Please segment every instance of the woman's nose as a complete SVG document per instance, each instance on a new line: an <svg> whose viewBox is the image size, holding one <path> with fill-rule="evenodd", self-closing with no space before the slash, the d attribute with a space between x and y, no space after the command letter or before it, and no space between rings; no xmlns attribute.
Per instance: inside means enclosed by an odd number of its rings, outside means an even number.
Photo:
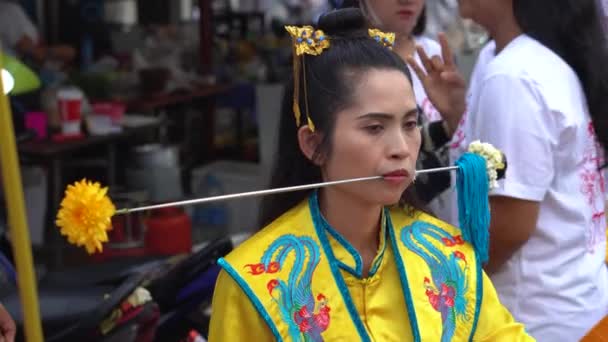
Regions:
<svg viewBox="0 0 608 342"><path fill-rule="evenodd" d="M408 143L408 139L403 132L399 132L394 134L394 138L388 142L389 146L388 147L389 155L391 159L403 159L407 158L410 154L410 147Z"/></svg>

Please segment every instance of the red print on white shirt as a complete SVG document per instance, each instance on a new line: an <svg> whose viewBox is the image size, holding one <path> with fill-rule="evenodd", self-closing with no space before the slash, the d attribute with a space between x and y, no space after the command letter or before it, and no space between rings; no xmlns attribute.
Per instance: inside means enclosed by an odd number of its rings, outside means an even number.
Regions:
<svg viewBox="0 0 608 342"><path fill-rule="evenodd" d="M597 245L603 242L606 238L606 229L604 200L605 186L603 173L599 169L603 164L603 156L597 152L601 149L596 139L595 132L592 123L589 122L587 132L587 144L583 156L583 168L579 175L581 181L580 190L586 199L586 203L592 210L591 225L587 227L586 233L587 243L587 252L594 253Z"/></svg>
<svg viewBox="0 0 608 342"><path fill-rule="evenodd" d="M428 98L424 98L422 102L421 107L422 111L428 120L428 122L433 122L438 121L442 119L441 115Z"/></svg>
<svg viewBox="0 0 608 342"><path fill-rule="evenodd" d="M466 137L464 130L464 125L466 120L467 114L466 110L465 112L462 116L461 121L460 121L456 130L454 133L449 147L454 150L458 150L459 149L464 150L467 148L464 145Z"/></svg>

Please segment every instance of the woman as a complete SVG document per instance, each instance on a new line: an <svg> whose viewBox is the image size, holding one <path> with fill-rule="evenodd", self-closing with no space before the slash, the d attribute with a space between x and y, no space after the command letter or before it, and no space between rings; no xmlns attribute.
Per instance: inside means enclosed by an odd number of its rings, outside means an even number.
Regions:
<svg viewBox="0 0 608 342"><path fill-rule="evenodd" d="M215 287L209 341L271 340L342 341L348 338L365 341L442 341L487 340L521 341L530 339L499 302L491 284L483 274L472 246L463 241L459 231L408 206L388 208L401 200L405 189L412 183L421 136L417 123L418 111L407 66L399 57L374 39L383 40L381 33L369 37L361 11L347 8L320 17L319 26L323 33L290 28L297 51L307 51L295 59L296 85L287 86L280 127L279 156L272 187L284 186L382 174L382 180L336 186L311 192L294 192L266 199L263 217L271 223L219 262L223 268Z"/></svg>
<svg viewBox="0 0 608 342"><path fill-rule="evenodd" d="M435 41L423 36L426 26L426 19L425 0L360 0L360 5L372 25L389 32L395 32L396 36L394 50L397 54L405 60L412 55L416 62L420 60L420 55L435 56L442 56L441 45ZM423 112L425 121L430 122L445 120L445 129L450 137L456 128L465 109L463 103L460 108L440 107L441 112L437 109L428 97L419 78L413 76L414 91L416 95L416 100ZM440 42L447 46L446 37L440 34ZM464 82L456 72L452 75L458 78L454 81ZM421 54L417 53L417 47L421 48Z"/></svg>
<svg viewBox="0 0 608 342"><path fill-rule="evenodd" d="M360 0L360 6L365 13L371 25L396 34L394 51L404 60L412 56L417 62L421 62L421 57L432 56L440 61L447 58L452 68L451 72L445 69L444 76L464 90L460 97L464 96L465 82L457 71L453 56L442 56L441 45L435 41L423 36L426 26L426 0ZM426 93L420 79L416 75L412 78L417 102L423 113L420 117L423 129L423 143L418 162L418 168L431 168L445 166L449 163L448 144L465 110L464 101L458 106L453 102L448 105L438 102L436 107ZM445 190L450 189L450 174L444 173L425 176L417 180L414 191L417 197L425 203L434 215L441 219L449 218L449 211L450 192ZM440 35L440 44L447 46L445 35Z"/></svg>
<svg viewBox="0 0 608 342"><path fill-rule="evenodd" d="M600 22L596 0L494 0L490 1L460 0L460 14L484 26L493 39L481 52L472 76L468 97L468 111L453 142L452 156L457 159L470 141L479 139L491 143L506 154L509 164L505 180L491 198L492 213L490 259L485 268L492 278L501 299L517 319L525 323L529 332L540 341L577 341L608 313L608 274L604 260L605 250L604 184L601 171L604 153L596 141L605 147L608 141L608 83L608 70L598 67L608 60L607 43ZM420 77L426 78L427 92L436 98L448 98L451 90L439 78L443 65L424 60L425 72L410 59Z"/></svg>

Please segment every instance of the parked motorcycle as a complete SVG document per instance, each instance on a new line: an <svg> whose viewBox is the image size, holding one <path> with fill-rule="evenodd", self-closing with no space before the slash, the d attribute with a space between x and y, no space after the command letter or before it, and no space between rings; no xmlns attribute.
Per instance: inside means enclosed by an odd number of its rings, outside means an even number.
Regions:
<svg viewBox="0 0 608 342"><path fill-rule="evenodd" d="M228 253L234 245L228 237L211 242L197 252L186 255L143 260L135 258L113 262L98 266L50 273L41 278L38 286L40 311L45 341L94 341L149 342L153 341L174 342L185 341L194 331L206 337L208 320L201 308L210 303L216 279L220 269L216 262L218 258ZM0 295L0 299L14 319L18 328L17 341L23 341L23 319L17 290L13 283L13 288ZM7 258L0 256L0 267L5 278L10 282L15 281L14 270Z"/></svg>

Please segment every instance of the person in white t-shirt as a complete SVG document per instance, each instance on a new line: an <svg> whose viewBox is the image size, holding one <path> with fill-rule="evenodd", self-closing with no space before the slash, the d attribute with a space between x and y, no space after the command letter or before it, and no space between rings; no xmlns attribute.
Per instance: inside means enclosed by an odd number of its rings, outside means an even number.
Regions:
<svg viewBox="0 0 608 342"><path fill-rule="evenodd" d="M39 34L37 29L23 9L16 3L3 0L0 0L0 42L3 52L18 58L25 58L30 59L40 64L47 60L57 60L63 62L70 62L75 56L75 50L71 47L63 45L47 46L41 44Z"/></svg>
<svg viewBox="0 0 608 342"><path fill-rule="evenodd" d="M459 158L471 141L478 140L491 143L506 154L508 162L506 177L491 195L490 259L485 269L491 277L501 300L517 319L525 324L529 333L540 341L578 341L608 314L608 271L605 263L606 229L602 167L608 139L608 70L602 66L608 59L608 47L601 23L596 0L460 0L460 12L463 17L472 19L486 29L493 39L482 51L473 73L467 99L467 112L451 143L452 158ZM423 60L427 72L410 60L426 87L427 93L445 99L459 91L441 81L442 65ZM458 223L456 210L452 223Z"/></svg>
<svg viewBox="0 0 608 342"><path fill-rule="evenodd" d="M405 60L409 55L421 63L421 57L431 56L441 61L444 57L439 43L423 35L426 27L426 0L360 0L359 5L367 16L371 26L396 34L395 44L393 50ZM465 110L464 101L460 108L451 104L447 106L440 102L435 106L426 93L420 79L410 70L412 74L415 97L422 114L420 115L423 137L423 142L418 162L417 168L422 169L447 166L449 159L447 145ZM446 173L437 173L418 177L414 189L415 194L430 210L436 216L443 219L449 218L447 208L450 198L446 192L450 187L450 176ZM454 70L449 77L464 89L464 80L457 71L452 57L450 55L450 64ZM447 46L446 36L440 35L440 43Z"/></svg>

